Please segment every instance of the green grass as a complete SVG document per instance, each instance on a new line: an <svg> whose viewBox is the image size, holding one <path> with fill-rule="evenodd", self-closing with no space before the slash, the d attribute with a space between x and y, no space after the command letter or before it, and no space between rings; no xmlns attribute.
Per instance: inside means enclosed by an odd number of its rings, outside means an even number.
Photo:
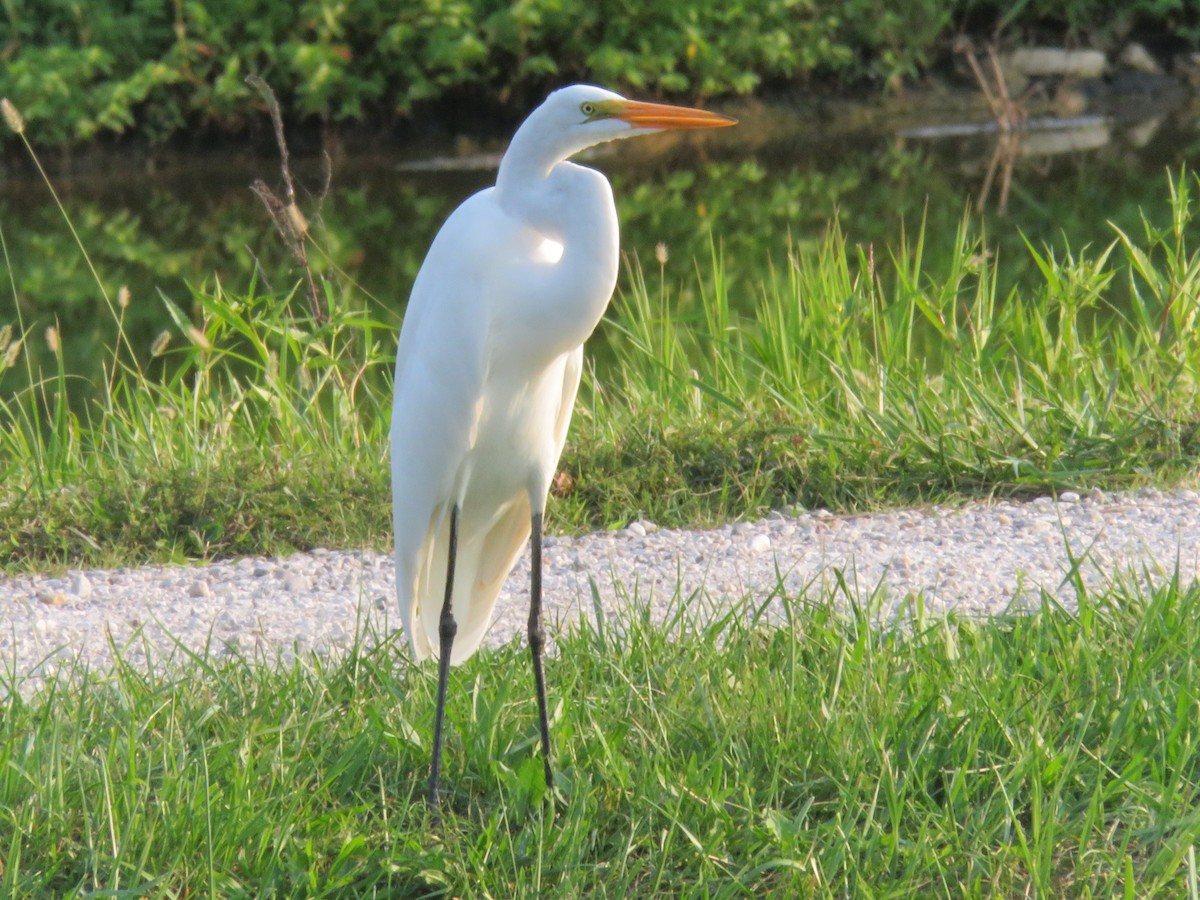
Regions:
<svg viewBox="0 0 1200 900"><path fill-rule="evenodd" d="M1186 247L1193 211L1187 182L1172 183L1174 220L1164 228L1149 223L1137 238L1122 234L1100 250L1028 247L1043 279L1003 298L996 295L998 262L964 220L948 272L924 269L924 231L894 249L850 246L835 225L817 246L792 246L783 269L771 269L756 286L725 284L718 252L711 262L713 291L692 315L673 309L669 292L650 285L636 268L631 288L619 297L610 323L618 363L593 387L602 401L579 416L565 466L578 480L637 487L637 494L620 495L612 506L687 519L692 508L721 518L797 500L803 505L854 508L964 496L1041 493L1070 486L1128 486L1150 476L1164 482L1190 476L1200 452L1197 386L1200 256Z"/></svg>
<svg viewBox="0 0 1200 900"><path fill-rule="evenodd" d="M24 699L11 691L0 716L0 883L4 896L561 896L1198 897L1196 849L1200 836L1200 588L1169 581L1150 591L1120 579L1068 611L1046 598L1038 611L986 620L927 618L915 599L900 622L878 623L872 608L844 604L844 587L807 597L757 596L718 618L705 618L700 598L678 598L666 625L650 625L644 601L631 597L619 618L572 627L548 664L562 800L548 804L541 781L532 682L523 645L482 653L451 677L444 825L434 828L423 806L435 688L433 667L414 668L389 641L338 660L281 664L202 654L152 671L121 665L106 679L67 670ZM781 628L763 618L769 600L783 613Z"/></svg>
<svg viewBox="0 0 1200 900"><path fill-rule="evenodd" d="M852 246L835 224L816 244L781 243L782 260L767 260L754 283L730 283L718 248L696 267L700 302L677 302L675 287L629 260L618 296L592 347L602 362L585 380L550 508L551 527L560 531L611 527L642 516L670 526L712 523L797 504L847 510L983 496L1024 496L1062 489L1194 482L1200 451L1198 310L1200 305L1200 253L1188 244L1196 213L1194 175L1170 178L1171 216L1097 248L1027 247L1041 276L999 297L996 276L1005 264L965 219L948 264L931 271L924 262L925 230L898 236L894 248ZM21 370L18 386L6 389L0 368L0 566L12 570L283 552L296 548L388 544L387 431L395 330L362 309L366 301L350 282L324 283L328 320L315 326L301 298L209 283L182 303L162 299L177 324L161 356L135 352L123 329L123 306L114 300L112 350L90 385L73 380L58 349L49 372L35 369L27 346L44 338L17 320L0 326L0 358Z"/></svg>
<svg viewBox="0 0 1200 900"><path fill-rule="evenodd" d="M0 419L6 426L0 450L7 485L0 493L0 554L13 564L44 565L76 560L102 563L133 559L229 556L318 543L350 544L387 531L387 449L384 378L362 383L363 370L383 368L395 336L364 315L340 309L319 328L294 320L284 298L259 296L252 288L235 298L218 287L194 294L200 325L195 326L171 303L184 348L145 360L135 359L118 336L96 400L76 412L71 398L76 385L59 372L29 379L33 386L0 401Z"/></svg>

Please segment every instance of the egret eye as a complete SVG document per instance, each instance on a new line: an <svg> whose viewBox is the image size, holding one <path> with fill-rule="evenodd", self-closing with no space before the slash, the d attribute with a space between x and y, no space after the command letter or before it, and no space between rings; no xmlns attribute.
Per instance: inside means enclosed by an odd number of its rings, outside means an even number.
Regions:
<svg viewBox="0 0 1200 900"><path fill-rule="evenodd" d="M595 115L597 111L596 105L591 102L585 102L580 106L580 110L585 117L591 117Z"/></svg>

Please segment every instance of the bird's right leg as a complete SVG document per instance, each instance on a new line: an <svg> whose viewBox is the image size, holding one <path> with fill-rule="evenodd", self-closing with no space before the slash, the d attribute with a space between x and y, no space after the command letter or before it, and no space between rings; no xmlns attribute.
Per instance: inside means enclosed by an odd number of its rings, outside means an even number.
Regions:
<svg viewBox="0 0 1200 900"><path fill-rule="evenodd" d="M553 790L554 782L551 760L550 729L543 661L545 642L545 634L542 622L542 573L543 515L540 511L532 514L531 531L531 598L528 625L528 638L530 647L538 706L540 728L542 743L545 783L548 789Z"/></svg>
<svg viewBox="0 0 1200 900"><path fill-rule="evenodd" d="M453 617L452 602L454 573L457 550L458 508L456 503L450 511L447 569L444 600L439 622L439 675L432 758L427 798L428 807L436 811L439 806L439 781L444 738L443 731L451 652L458 625Z"/></svg>

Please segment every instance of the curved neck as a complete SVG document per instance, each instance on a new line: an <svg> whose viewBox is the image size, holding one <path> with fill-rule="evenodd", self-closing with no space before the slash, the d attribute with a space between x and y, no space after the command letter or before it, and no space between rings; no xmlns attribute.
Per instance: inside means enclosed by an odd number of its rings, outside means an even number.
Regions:
<svg viewBox="0 0 1200 900"><path fill-rule="evenodd" d="M497 177L496 188L503 198L519 195L548 178L555 165L565 160L569 154L565 153L558 147L544 138L534 116L525 121L515 134L501 161Z"/></svg>

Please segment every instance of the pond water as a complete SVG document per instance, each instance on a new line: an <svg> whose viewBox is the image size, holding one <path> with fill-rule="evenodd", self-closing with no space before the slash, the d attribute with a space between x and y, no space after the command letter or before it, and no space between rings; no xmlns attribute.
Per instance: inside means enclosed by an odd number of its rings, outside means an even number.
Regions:
<svg viewBox="0 0 1200 900"><path fill-rule="evenodd" d="M1075 128L1049 128L1006 139L985 128L989 116L976 97L938 97L933 101L881 101L855 106L828 100L818 104L717 106L741 117L741 126L700 135L651 137L608 146L586 158L611 177L621 218L623 251L658 274L657 244L669 250L663 276L681 305L697 303L698 272L706 273L712 245L719 246L734 302L754 303L763 271L787 260L788 241L818 241L836 216L852 242L874 245L877 260L926 221L926 265L936 271L966 213L1002 260L1003 292L1036 276L1021 235L1036 245L1103 246L1113 239L1111 223L1140 234L1141 215L1166 224L1167 170L1200 168L1200 100L1176 96L1170 103L1148 98L1077 120ZM236 294L257 278L260 289L289 289L299 274L250 185L256 177L278 186L278 163L271 155L159 156L152 165L111 157L62 169L51 178L111 297L125 284L131 301L124 315L133 346L147 355L157 333L173 327L162 297L191 312L190 286L220 281ZM333 162L329 190L321 198L322 166L312 157L294 160L299 182L309 191L301 200L332 260L363 286L363 305L384 321L399 324L406 295L432 236L455 204L490 182L507 136L468 136L445 146L398 147L391 151L341 155ZM7 253L0 260L0 325L17 322L16 302L30 336L28 350L46 362L44 331L57 322L70 370L92 379L115 336L114 317L43 182L32 175L11 172L0 187L0 221ZM0 374L0 397L21 387L23 365Z"/></svg>

